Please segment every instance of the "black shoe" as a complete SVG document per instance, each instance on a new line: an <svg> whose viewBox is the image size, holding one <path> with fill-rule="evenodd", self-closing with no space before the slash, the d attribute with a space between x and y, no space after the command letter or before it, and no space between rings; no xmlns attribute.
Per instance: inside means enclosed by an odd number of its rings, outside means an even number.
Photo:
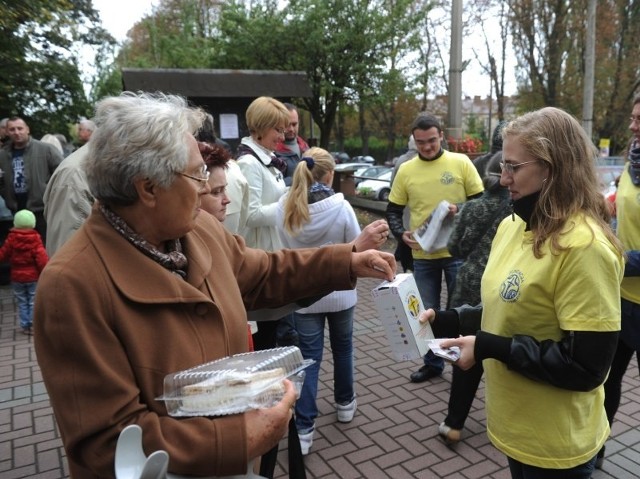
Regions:
<svg viewBox="0 0 640 479"><path fill-rule="evenodd" d="M411 374L410 377L411 382L415 383L419 383L424 382L432 378L440 376L443 373L429 366L423 366L417 371Z"/></svg>
<svg viewBox="0 0 640 479"><path fill-rule="evenodd" d="M601 470L603 466L605 453L605 446L604 446L598 451L595 464L595 468Z"/></svg>

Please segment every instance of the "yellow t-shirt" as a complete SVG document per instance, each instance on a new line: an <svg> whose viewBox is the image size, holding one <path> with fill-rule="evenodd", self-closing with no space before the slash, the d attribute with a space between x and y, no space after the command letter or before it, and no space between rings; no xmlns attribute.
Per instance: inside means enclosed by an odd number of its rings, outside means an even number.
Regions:
<svg viewBox="0 0 640 479"><path fill-rule="evenodd" d="M626 250L640 250L640 187L633 185L628 171L629 163L627 163L620 179L616 196L617 218L618 222L617 233ZM621 287L621 294L622 298L635 303L640 304L640 277L625 277L622 282Z"/></svg>
<svg viewBox="0 0 640 479"><path fill-rule="evenodd" d="M525 231L525 224L520 218L511 216L502 221L493 242L489 259L482 279L481 294L483 305L482 330L501 336L528 335L539 341L548 340L559 341L564 331L620 331L619 287L624 267L623 260L594 222L576 216L561 241L571 249L554 254L549 253L548 244L543 248L544 256L536 260L532 250L532 233ZM602 385L589 392L570 391L532 380L508 369L505 363L492 359L483 360L486 377L486 407L489 438L496 447L508 456L526 464L543 468L566 469L585 463L597 453L609 435L609 428L603 404L604 392Z"/></svg>
<svg viewBox="0 0 640 479"><path fill-rule="evenodd" d="M417 157L402 164L394 180L389 197L389 201L409 208L410 216L410 228L412 232L423 223L442 200L446 200L450 203L461 203L466 201L467 197L475 195L484 191L482 181L475 167L469 158L465 155L444 150L443 155L435 161L424 161ZM449 251L445 248L431 253L427 253L421 250L413 250L413 258L418 259L436 259L450 257Z"/></svg>

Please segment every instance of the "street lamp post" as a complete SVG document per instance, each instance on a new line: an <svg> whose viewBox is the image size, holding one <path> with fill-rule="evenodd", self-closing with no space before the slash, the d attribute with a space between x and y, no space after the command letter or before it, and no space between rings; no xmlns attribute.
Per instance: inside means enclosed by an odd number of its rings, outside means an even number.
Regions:
<svg viewBox="0 0 640 479"><path fill-rule="evenodd" d="M462 0L452 0L451 42L449 80L447 137L457 139L461 139L462 135L462 109L461 94L462 58Z"/></svg>

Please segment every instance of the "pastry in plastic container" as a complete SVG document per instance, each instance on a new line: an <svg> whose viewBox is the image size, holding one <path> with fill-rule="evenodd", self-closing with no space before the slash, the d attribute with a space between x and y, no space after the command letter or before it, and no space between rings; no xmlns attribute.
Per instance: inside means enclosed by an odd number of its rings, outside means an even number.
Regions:
<svg viewBox="0 0 640 479"><path fill-rule="evenodd" d="M282 399L284 392L283 379L291 379L299 394L304 378L304 369L315 361L304 360L298 347L290 346L233 355L165 376L164 384L164 395L156 399L165 401L168 414L175 417L184 416L216 416L240 413L248 410L271 407Z"/></svg>

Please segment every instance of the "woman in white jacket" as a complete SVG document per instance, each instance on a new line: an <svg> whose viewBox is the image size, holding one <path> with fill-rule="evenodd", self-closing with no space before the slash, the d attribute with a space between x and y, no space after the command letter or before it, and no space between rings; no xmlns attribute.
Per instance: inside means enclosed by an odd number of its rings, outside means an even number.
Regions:
<svg viewBox="0 0 640 479"><path fill-rule="evenodd" d="M331 188L336 163L330 153L320 148L312 148L307 151L295 170L290 191L278 202L277 215L278 232L285 248L318 247L331 244L353 242L357 250L380 246L388 235L388 227L385 221L379 221L365 228L366 233L355 241L361 232L356 216L351 206L344 198L343 193L335 193ZM329 324L330 341L334 362L334 398L339 422L349 422L353 419L357 406L354 385L353 343L352 338L354 310L357 300L357 294L355 290L333 292L312 305L294 313L300 348L305 359L312 359L316 362L306 369L306 376L300 397L296 404L296 422L303 455L307 454L312 444L316 417L318 413L316 399L318 384L318 375L323 354L325 319Z"/></svg>
<svg viewBox="0 0 640 479"><path fill-rule="evenodd" d="M283 138L284 130L289 125L289 113L285 106L277 100L269 97L259 97L250 104L245 115L250 136L242 139L237 151L237 163L249 185L249 199L245 216L245 224L241 232L249 247L272 251L281 249L282 245L276 230L276 204L286 190L283 176L282 165L286 170L286 164L273 153L279 140Z"/></svg>
<svg viewBox="0 0 640 479"><path fill-rule="evenodd" d="M284 136L284 131L289 123L289 113L284 104L274 98L262 96L255 99L249 106L245 114L246 123L250 136L243 138L237 149L237 164L248 185L246 198L242 198L241 224L238 233L245 238L247 246L268 251L274 251L283 248L276 229L276 207L278 201L286 191L283 175L287 164L273 153L277 144ZM258 321L253 338L256 350L261 350L276 347L278 328L282 328L282 336L287 330L292 337L291 344L297 343L292 317L288 315L276 321Z"/></svg>

